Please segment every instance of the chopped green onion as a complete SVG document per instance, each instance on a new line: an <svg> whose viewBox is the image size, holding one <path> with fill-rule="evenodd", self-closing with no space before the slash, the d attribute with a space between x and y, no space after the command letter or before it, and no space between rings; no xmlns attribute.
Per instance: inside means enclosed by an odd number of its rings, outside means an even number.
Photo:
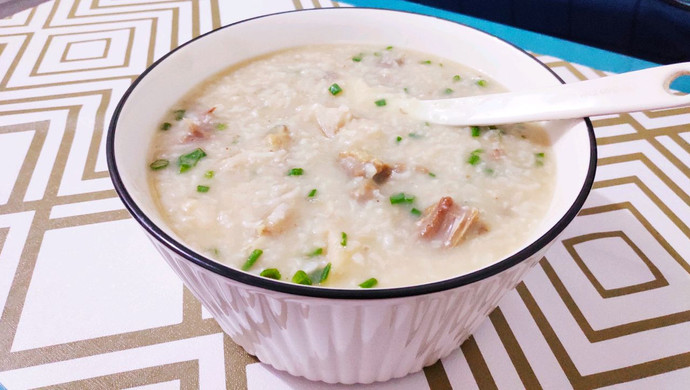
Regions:
<svg viewBox="0 0 690 390"><path fill-rule="evenodd" d="M215 126L216 129L222 131L227 129L227 125L224 123L217 123Z"/></svg>
<svg viewBox="0 0 690 390"><path fill-rule="evenodd" d="M290 176L299 176L303 175L304 172L303 168L293 168L289 170L287 175Z"/></svg>
<svg viewBox="0 0 690 390"><path fill-rule="evenodd" d="M261 270L260 276L261 276L273 279L279 280L281 279L281 275L278 269L274 268L269 268L262 271Z"/></svg>
<svg viewBox="0 0 690 390"><path fill-rule="evenodd" d="M352 61L355 62L360 62L362 61L362 57L363 55L361 53L357 55L352 57Z"/></svg>
<svg viewBox="0 0 690 390"><path fill-rule="evenodd" d="M319 256L323 254L323 248L316 248L316 249L307 255L310 257L314 257Z"/></svg>
<svg viewBox="0 0 690 390"><path fill-rule="evenodd" d="M375 286L378 282L376 278L371 278L367 280L358 285L361 287L364 288L371 288Z"/></svg>
<svg viewBox="0 0 690 390"><path fill-rule="evenodd" d="M207 155L201 148L197 148L191 152L180 156L178 159L177 163L180 168L180 173L182 173L197 165L199 160Z"/></svg>
<svg viewBox="0 0 690 390"><path fill-rule="evenodd" d="M405 93L409 93L409 89L406 87L404 87L403 90Z"/></svg>
<svg viewBox="0 0 690 390"><path fill-rule="evenodd" d="M545 154L542 152L538 153L535 153L535 164L538 166L543 166L544 162Z"/></svg>
<svg viewBox="0 0 690 390"><path fill-rule="evenodd" d="M461 76L460 75L457 75L453 76L453 81L455 81L456 82L461 80Z"/></svg>
<svg viewBox="0 0 690 390"><path fill-rule="evenodd" d="M402 193L395 194L390 196L390 203L392 204L413 203L415 199L415 196L411 195L405 195L407 194L400 192Z"/></svg>
<svg viewBox="0 0 690 390"><path fill-rule="evenodd" d="M481 87L485 87L487 85L487 81L483 79L480 79L476 81L476 84Z"/></svg>
<svg viewBox="0 0 690 390"><path fill-rule="evenodd" d="M424 61L420 61L420 64L424 64L426 65L431 64L431 60L426 60Z"/></svg>
<svg viewBox="0 0 690 390"><path fill-rule="evenodd" d="M397 136L396 138L396 142L398 143L402 141L402 137L401 136Z"/></svg>
<svg viewBox="0 0 690 390"><path fill-rule="evenodd" d="M179 121L183 119L185 115L186 111L183 109L178 109L180 110L176 110L172 113L174 114L174 119L177 121Z"/></svg>
<svg viewBox="0 0 690 390"><path fill-rule="evenodd" d="M419 134L412 132L410 133L408 133L408 136L411 138L413 138L418 139L423 137Z"/></svg>
<svg viewBox="0 0 690 390"><path fill-rule="evenodd" d="M387 45L386 50L392 50L393 48L393 46L388 46Z"/></svg>
<svg viewBox="0 0 690 390"><path fill-rule="evenodd" d="M480 135L481 130L480 129L478 126L473 126L472 125L471 130L472 137L479 137Z"/></svg>
<svg viewBox="0 0 690 390"><path fill-rule="evenodd" d="M295 283L305 285L312 285L312 281L305 271L301 270L298 270L293 276L292 278L292 282Z"/></svg>
<svg viewBox="0 0 690 390"><path fill-rule="evenodd" d="M215 172L212 170L208 170L210 171L205 172L204 177L207 178L211 179L212 178L215 176Z"/></svg>
<svg viewBox="0 0 690 390"><path fill-rule="evenodd" d="M210 188L209 186L202 185L198 185L197 188L197 192L204 193L208 192Z"/></svg>
<svg viewBox="0 0 690 390"><path fill-rule="evenodd" d="M325 282L329 275L331 267L331 263L329 262L323 269L319 278L319 283L321 283Z"/></svg>
<svg viewBox="0 0 690 390"><path fill-rule="evenodd" d="M485 168L484 170L485 174L490 175L488 176L492 176L494 173L495 172L494 169L490 168Z"/></svg>
<svg viewBox="0 0 690 390"><path fill-rule="evenodd" d="M153 170L159 170L164 168L168 166L169 165L169 161L166 159L159 159L157 160L156 160L150 164L150 168Z"/></svg>
<svg viewBox="0 0 690 390"><path fill-rule="evenodd" d="M243 265L241 269L244 271L248 271L263 253L263 250L259 249L254 249L247 259Z"/></svg>
<svg viewBox="0 0 690 390"><path fill-rule="evenodd" d="M346 233L345 232L341 232L341 243L340 241L341 246L345 247L347 245L348 237Z"/></svg>
<svg viewBox="0 0 690 390"><path fill-rule="evenodd" d="M436 176L436 174L432 172L429 172L428 175L433 178L437 177Z"/></svg>
<svg viewBox="0 0 690 390"><path fill-rule="evenodd" d="M308 193L308 197L310 198L313 198L317 193L317 189L313 189Z"/></svg>
<svg viewBox="0 0 690 390"><path fill-rule="evenodd" d="M381 106L386 106L386 104L387 104L385 99L378 99L380 100L375 101L376 106L383 107Z"/></svg>
<svg viewBox="0 0 690 390"><path fill-rule="evenodd" d="M467 161L470 165L476 165L481 161L481 157L479 155L484 151L481 149L477 149L473 151L472 151Z"/></svg>
<svg viewBox="0 0 690 390"><path fill-rule="evenodd" d="M411 214L412 214L416 216L421 216L421 211L416 208L413 208L410 210Z"/></svg>
<svg viewBox="0 0 690 390"><path fill-rule="evenodd" d="M161 124L160 129L165 131L169 130L172 126L172 124L168 122L165 122Z"/></svg>
<svg viewBox="0 0 690 390"><path fill-rule="evenodd" d="M429 126L431 125L430 122L424 122L424 125L428 127Z"/></svg>
<svg viewBox="0 0 690 390"><path fill-rule="evenodd" d="M454 92L453 89L449 88L446 88L444 91L445 94L452 94Z"/></svg>
<svg viewBox="0 0 690 390"><path fill-rule="evenodd" d="M374 54L373 52L374 56L381 56L381 53L379 52L374 52Z"/></svg>
<svg viewBox="0 0 690 390"><path fill-rule="evenodd" d="M336 83L333 83L329 88L329 92L334 96L341 92L342 92L342 88Z"/></svg>

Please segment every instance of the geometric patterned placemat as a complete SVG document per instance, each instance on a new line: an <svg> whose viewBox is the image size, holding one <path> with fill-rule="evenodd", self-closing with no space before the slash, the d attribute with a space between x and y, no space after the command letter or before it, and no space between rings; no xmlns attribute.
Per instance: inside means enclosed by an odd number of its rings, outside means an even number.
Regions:
<svg viewBox="0 0 690 390"><path fill-rule="evenodd" d="M213 28L253 16L285 10L343 5L326 0L287 0L226 2L218 0L157 1L153 0L53 0L0 21L0 247L0 382L9 389L40 388L234 389L341 388L295 378L260 363L233 343L164 263L119 201L108 177L104 153L104 134L113 109L128 86L149 64L179 44ZM401 379L369 386L378 389L483 389L684 388L690 379L690 107L592 118L598 140L599 164L593 191L579 216L518 288L508 294L480 328L457 352L421 372ZM602 72L546 56L538 57L568 82L606 76Z"/></svg>

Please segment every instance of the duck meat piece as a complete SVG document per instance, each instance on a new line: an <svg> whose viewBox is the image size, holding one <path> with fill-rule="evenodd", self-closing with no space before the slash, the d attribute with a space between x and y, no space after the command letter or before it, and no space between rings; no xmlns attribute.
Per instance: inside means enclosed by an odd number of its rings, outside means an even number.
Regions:
<svg viewBox="0 0 690 390"><path fill-rule="evenodd" d="M438 203L429 207L425 210L421 219L417 224L421 228L420 232L420 236L425 239L432 240L441 240L444 247L455 247L461 242L469 230L478 220L479 210L473 207L457 205L451 197L445 196L440 199Z"/></svg>
<svg viewBox="0 0 690 390"><path fill-rule="evenodd" d="M279 125L274 127L271 133L266 136L266 141L269 146L271 151L276 151L280 149L286 149L289 145L291 141L290 131L286 125Z"/></svg>
<svg viewBox="0 0 690 390"><path fill-rule="evenodd" d="M389 165L384 163L377 159L372 157L365 153L360 151L348 151L339 153L338 161L343 169L352 177L361 177L370 178L377 184L384 184L392 174L393 170Z"/></svg>
<svg viewBox="0 0 690 390"><path fill-rule="evenodd" d="M324 135L328 138L332 138L348 123L353 119L353 117L348 107L342 106L335 108L328 108L318 104L314 104L312 107L315 119Z"/></svg>

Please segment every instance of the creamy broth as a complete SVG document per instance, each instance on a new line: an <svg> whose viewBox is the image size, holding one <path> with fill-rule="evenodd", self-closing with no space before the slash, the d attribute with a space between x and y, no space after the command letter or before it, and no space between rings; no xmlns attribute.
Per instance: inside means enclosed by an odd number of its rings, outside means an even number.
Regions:
<svg viewBox="0 0 690 390"><path fill-rule="evenodd" d="M354 288L373 277L377 287L405 286L440 280L476 270L509 255L521 247L547 209L552 195L555 169L547 136L538 126L521 124L492 127L459 127L430 124L409 117L389 103L396 97L443 98L498 92L503 88L481 73L443 59L391 47L336 45L306 47L275 53L229 69L193 91L162 119L150 152L149 180L162 212L172 229L195 250L226 265L274 278L278 269L282 280L298 282L307 275L315 286ZM319 283L327 264L330 273ZM248 258L256 260L249 267Z"/></svg>

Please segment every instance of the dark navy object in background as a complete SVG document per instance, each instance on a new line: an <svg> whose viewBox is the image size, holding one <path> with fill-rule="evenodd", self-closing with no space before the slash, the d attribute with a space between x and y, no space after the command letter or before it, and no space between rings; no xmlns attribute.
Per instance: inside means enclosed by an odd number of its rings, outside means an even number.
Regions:
<svg viewBox="0 0 690 390"><path fill-rule="evenodd" d="M608 50L662 64L690 61L690 3L684 0L411 0L417 3L433 6L484 19Z"/></svg>

